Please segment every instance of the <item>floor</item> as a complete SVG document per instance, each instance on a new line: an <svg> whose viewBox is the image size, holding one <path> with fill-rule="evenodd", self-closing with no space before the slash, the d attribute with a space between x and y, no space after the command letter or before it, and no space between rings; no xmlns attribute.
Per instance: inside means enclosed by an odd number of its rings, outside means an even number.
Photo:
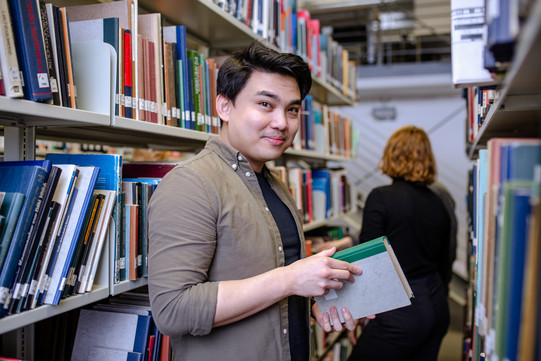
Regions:
<svg viewBox="0 0 541 361"><path fill-rule="evenodd" d="M450 298L449 301L451 320L450 328L443 341L440 350L438 361L462 361L463 339L464 307L459 304Z"/></svg>

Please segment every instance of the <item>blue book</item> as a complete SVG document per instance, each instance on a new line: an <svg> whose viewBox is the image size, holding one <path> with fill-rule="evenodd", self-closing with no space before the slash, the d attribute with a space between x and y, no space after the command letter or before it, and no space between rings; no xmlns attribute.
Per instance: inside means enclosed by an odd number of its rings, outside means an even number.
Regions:
<svg viewBox="0 0 541 361"><path fill-rule="evenodd" d="M23 204L25 195L22 193L10 192L6 192L0 210L0 215L5 216L4 226L0 234L0 269L2 267L12 236L14 230Z"/></svg>
<svg viewBox="0 0 541 361"><path fill-rule="evenodd" d="M189 87L188 83L191 78L188 71L187 47L186 34L186 28L183 24L176 27L177 47L177 55L180 61L181 61L182 69L183 103L185 108L184 113L182 117L185 123L185 127L188 129L193 129L192 125L192 121L191 114L189 106L190 102L189 97Z"/></svg>
<svg viewBox="0 0 541 361"><path fill-rule="evenodd" d="M46 161L41 162L43 166L39 165L39 161L31 161L27 162L21 161L19 162L0 162L0 191L9 192L16 192L25 194L25 199L6 254L4 263L0 272L0 303L3 306L8 299L10 290L13 283L15 274L19 261L22 252L28 239L27 235L30 230L32 220L40 194L46 182L51 167L50 162Z"/></svg>
<svg viewBox="0 0 541 361"><path fill-rule="evenodd" d="M483 218L478 215L484 215L486 211L485 207L486 203L486 199L488 192L487 188L488 180L488 152L485 148L479 151L478 166L478 179L477 202L476 201L477 209L472 213L477 214L476 219L477 240L476 255L478 273L484 267L483 262L483 255L485 251L486 240L485 239L485 222ZM482 277L477 277L476 281L478 290L482 290ZM476 306L480 307L481 297L477 297Z"/></svg>
<svg viewBox="0 0 541 361"><path fill-rule="evenodd" d="M511 142L502 145L500 159L501 159L500 178L501 183L512 180L533 180L535 165L541 164L541 139L525 139Z"/></svg>
<svg viewBox="0 0 541 361"><path fill-rule="evenodd" d="M187 123L187 129L196 130L197 116L195 109L194 87L193 84L194 70L193 61L187 56L186 60L187 70L184 80L187 85L188 106L187 108L189 112L189 120L185 123Z"/></svg>
<svg viewBox="0 0 541 361"><path fill-rule="evenodd" d="M509 219L511 226L510 242L511 246L510 249L508 306L508 310L506 318L506 331L507 335L505 343L505 358L509 360L516 360L518 356L518 350L523 298L523 284L525 272L527 240L528 238L528 220L532 210L530 201L532 196L533 184L525 187L526 188L515 187L510 184L510 194L512 206L511 207L511 218Z"/></svg>
<svg viewBox="0 0 541 361"><path fill-rule="evenodd" d="M120 155L108 154L48 154L46 158L50 160L55 164L74 164L81 168L93 166L99 169L99 174L93 169L90 175L86 178L89 183L84 186L84 194L80 194L80 189L78 192L78 198L81 197L78 212L87 209L93 189L112 190L116 192L117 196L113 212L113 216L115 228L115 242L119 242L120 234L120 206L121 200L119 195L121 190L122 158ZM67 259L71 257L78 239L84 219L84 214L77 213L78 217L73 220L71 219L62 242L70 243L63 246L67 253L64 257ZM46 293L55 292L54 298L52 300L53 295L45 295L45 303L49 303L58 304L62 293L62 289L57 289L49 288ZM58 271L60 276L59 288L63 286L64 277L66 277L69 266L69 262L65 262L64 267L61 271Z"/></svg>
<svg viewBox="0 0 541 361"><path fill-rule="evenodd" d="M518 15L513 12L511 8L519 5L512 5L512 1L502 0L497 0L495 3L499 9L496 16L494 16L495 11L492 11L492 15L486 17L490 20L487 25L487 35L486 43L493 55L496 62L509 62L512 60L515 43L515 37L512 23L518 19Z"/></svg>
<svg viewBox="0 0 541 361"><path fill-rule="evenodd" d="M305 144L304 145L304 149L309 150L314 150L315 146L314 145L313 128L312 99L311 95L307 95L303 102L303 112L302 116L304 129L305 129L304 134L305 139L304 140Z"/></svg>
<svg viewBox="0 0 541 361"><path fill-rule="evenodd" d="M503 205L500 216L498 217L500 230L497 252L498 262L497 277L496 281L498 286L495 300L495 353L501 359L505 359L505 355L510 351L516 355L509 360L516 359L522 304L522 284L524 277L525 254L527 241L528 217L531 211L530 200L533 188L532 182L511 181L503 184Z"/></svg>
<svg viewBox="0 0 541 361"><path fill-rule="evenodd" d="M316 183L317 189L325 193L325 219L331 218L332 214L331 204L331 171L327 169L313 169L312 172L312 177L313 189L315 189L314 182Z"/></svg>
<svg viewBox="0 0 541 361"><path fill-rule="evenodd" d="M33 279L35 270L42 254L41 247L48 242L47 233L47 224L57 222L54 220L50 220L51 216L55 216L56 213L50 214L53 195L57 186L62 170L56 167L52 167L48 177L46 185L43 193L40 197L38 204L40 204L38 212L34 212L35 220L31 227L31 231L28 235L30 238L21 256L21 267L16 270L15 288L10 303L10 312L15 306L14 300L23 298L26 293L31 289L30 284Z"/></svg>
<svg viewBox="0 0 541 361"><path fill-rule="evenodd" d="M39 23L40 11L37 1L13 0L8 0L13 26L16 49L19 65L22 71L24 83L23 88L25 98L34 101L44 101L52 99L52 93L49 81L42 30Z"/></svg>

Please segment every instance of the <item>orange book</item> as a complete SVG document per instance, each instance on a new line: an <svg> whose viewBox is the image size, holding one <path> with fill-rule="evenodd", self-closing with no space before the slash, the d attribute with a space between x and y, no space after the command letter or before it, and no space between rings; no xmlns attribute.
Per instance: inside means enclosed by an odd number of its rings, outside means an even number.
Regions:
<svg viewBox="0 0 541 361"><path fill-rule="evenodd" d="M77 108L76 101L76 92L74 80L72 61L71 50L71 46L69 34L69 25L65 6L58 9L61 13L64 38L65 56L68 80L68 87L69 107L73 108Z"/></svg>
<svg viewBox="0 0 541 361"><path fill-rule="evenodd" d="M161 344L160 357L159 361L171 361L171 358L172 354L170 336L168 336L164 334L162 334L161 339Z"/></svg>

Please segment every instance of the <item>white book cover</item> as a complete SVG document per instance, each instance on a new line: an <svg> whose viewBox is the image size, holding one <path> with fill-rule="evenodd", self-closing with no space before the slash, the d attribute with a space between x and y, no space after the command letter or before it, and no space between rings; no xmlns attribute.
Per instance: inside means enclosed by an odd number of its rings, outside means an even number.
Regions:
<svg viewBox="0 0 541 361"><path fill-rule="evenodd" d="M111 224L110 219L111 221L113 207L116 197L116 192L108 190L95 190L93 194L105 194L105 199L103 209L100 215L94 239L91 244L91 248L88 263L83 276L83 280L78 291L79 293L90 292L92 287L103 248L107 238L107 231Z"/></svg>
<svg viewBox="0 0 541 361"><path fill-rule="evenodd" d="M75 186L76 190L74 204L63 235L62 240L52 274L44 281L42 286L40 280L40 290L44 295L44 303L51 304L58 304L60 293L63 286L71 258L77 242L80 231L92 192L95 186L99 171L99 167L89 166L77 166L79 173L76 185Z"/></svg>
<svg viewBox="0 0 541 361"><path fill-rule="evenodd" d="M12 23L7 0L0 0L0 24L3 24L0 27L0 71L5 90L7 96L13 98L21 97L24 95L23 90L22 78L20 75L20 70L15 45Z"/></svg>
<svg viewBox="0 0 541 361"><path fill-rule="evenodd" d="M356 275L354 283L344 282L344 287L339 290L331 290L326 296L314 297L322 313L329 312L331 306L337 306L339 316L342 322L341 308L348 307L353 319L357 319L411 305L410 298L414 296L409 285L386 237L381 237L336 253L333 258L344 260L360 267L363 271L361 275Z"/></svg>

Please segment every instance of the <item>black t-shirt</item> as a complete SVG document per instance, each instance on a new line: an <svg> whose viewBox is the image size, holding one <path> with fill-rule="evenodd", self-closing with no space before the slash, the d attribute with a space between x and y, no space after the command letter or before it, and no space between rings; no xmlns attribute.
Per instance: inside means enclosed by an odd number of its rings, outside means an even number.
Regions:
<svg viewBox="0 0 541 361"><path fill-rule="evenodd" d="M300 241L295 221L291 213L287 207L272 189L264 176L256 172L257 176L264 198L279 229L285 255L285 264L288 265L300 259L301 255L300 248ZM306 314L307 301L306 297L292 296L288 298L289 339L292 361L309 361L309 336L307 326L307 312Z"/></svg>

